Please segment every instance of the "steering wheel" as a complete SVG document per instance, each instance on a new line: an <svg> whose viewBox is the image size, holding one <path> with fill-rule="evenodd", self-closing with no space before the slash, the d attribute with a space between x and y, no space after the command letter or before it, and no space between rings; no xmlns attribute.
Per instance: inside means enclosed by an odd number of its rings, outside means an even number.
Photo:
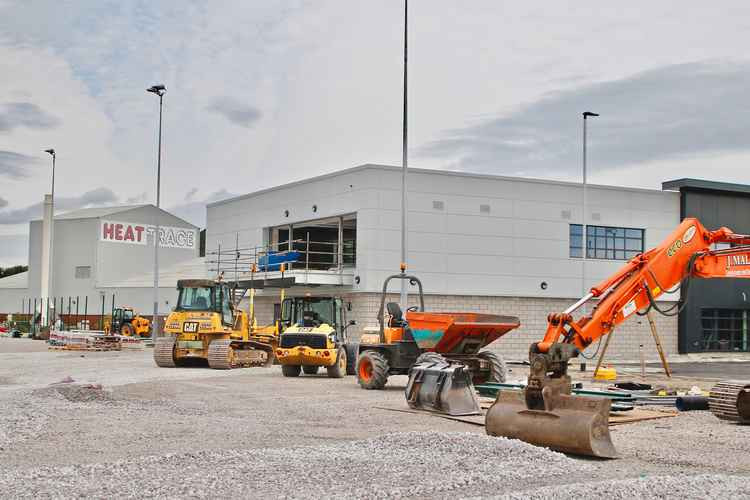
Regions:
<svg viewBox="0 0 750 500"><path fill-rule="evenodd" d="M418 312L419 310L418 306L412 306L407 308L407 312Z"/></svg>

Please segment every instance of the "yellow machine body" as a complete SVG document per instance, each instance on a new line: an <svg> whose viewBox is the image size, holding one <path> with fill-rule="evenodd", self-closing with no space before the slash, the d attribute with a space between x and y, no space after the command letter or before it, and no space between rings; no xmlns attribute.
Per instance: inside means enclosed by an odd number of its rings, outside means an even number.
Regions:
<svg viewBox="0 0 750 500"><path fill-rule="evenodd" d="M294 325L284 330L284 334L296 334L306 336L315 347L307 345L297 345L293 347L286 348L276 347L276 354L279 364L287 365L323 366L325 367L334 365L337 361L338 347L333 338L335 331L331 325L325 323L317 327L305 327Z"/></svg>

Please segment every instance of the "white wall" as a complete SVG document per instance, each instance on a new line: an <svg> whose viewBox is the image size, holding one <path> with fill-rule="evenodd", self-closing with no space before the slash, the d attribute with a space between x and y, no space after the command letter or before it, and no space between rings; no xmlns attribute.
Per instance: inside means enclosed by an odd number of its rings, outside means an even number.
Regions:
<svg viewBox="0 0 750 500"><path fill-rule="evenodd" d="M582 295L582 260L569 258L569 223L581 223L582 188L580 184L540 181L411 169L408 182L409 216L409 270L420 276L428 293L572 298ZM219 242L225 248L232 248L239 232L241 245L261 245L264 227L354 212L357 216L357 273L362 279L356 291L378 291L386 275L397 272L400 260L400 170L394 167L366 166L210 205L207 211L207 249L215 249ZM656 245L679 223L679 193L589 185L587 224L642 228L646 230L646 248ZM586 288L613 273L623 261L586 260ZM432 201L443 201L444 210L434 210ZM490 214L479 213L482 203L490 206ZM546 291L539 288L542 281L549 283ZM312 213L312 205L317 205L319 211Z"/></svg>

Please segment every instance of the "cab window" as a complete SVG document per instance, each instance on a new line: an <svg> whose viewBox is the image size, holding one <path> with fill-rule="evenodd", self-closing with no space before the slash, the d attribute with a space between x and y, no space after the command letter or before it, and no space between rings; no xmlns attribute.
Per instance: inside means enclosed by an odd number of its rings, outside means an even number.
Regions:
<svg viewBox="0 0 750 500"><path fill-rule="evenodd" d="M181 289L178 301L177 310L196 311L207 311L212 309L212 305L211 288L203 287L189 287Z"/></svg>

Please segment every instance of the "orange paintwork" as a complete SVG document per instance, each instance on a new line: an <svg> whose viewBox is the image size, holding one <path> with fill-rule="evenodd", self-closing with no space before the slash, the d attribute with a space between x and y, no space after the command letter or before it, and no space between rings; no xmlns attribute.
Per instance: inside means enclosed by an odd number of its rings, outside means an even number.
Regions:
<svg viewBox="0 0 750 500"><path fill-rule="evenodd" d="M506 333L520 326L518 317L469 312L429 312L407 311L406 318L418 344L424 349L441 353L449 353L467 338L474 337L482 339L481 345L485 346L493 342ZM424 331L431 331L434 335L421 336Z"/></svg>
<svg viewBox="0 0 750 500"><path fill-rule="evenodd" d="M571 314L553 313L548 316L548 327L543 341L536 344L541 352L547 352L552 344L561 340L576 345L581 351L594 341L611 332L613 328L636 312L646 308L650 302L646 290L647 286L654 299L673 288L689 275L704 278L739 277L750 278L750 235L739 235L724 227L714 231L707 230L696 218L686 218L660 245L634 257L612 276L590 289L591 295L600 299L590 314L575 320ZM721 242L739 245L729 249L710 251L710 245ZM696 254L692 270L688 270L691 259Z"/></svg>
<svg viewBox="0 0 750 500"><path fill-rule="evenodd" d="M386 327L384 329L385 343L388 344L394 343L402 340L403 336L404 329L400 327Z"/></svg>

